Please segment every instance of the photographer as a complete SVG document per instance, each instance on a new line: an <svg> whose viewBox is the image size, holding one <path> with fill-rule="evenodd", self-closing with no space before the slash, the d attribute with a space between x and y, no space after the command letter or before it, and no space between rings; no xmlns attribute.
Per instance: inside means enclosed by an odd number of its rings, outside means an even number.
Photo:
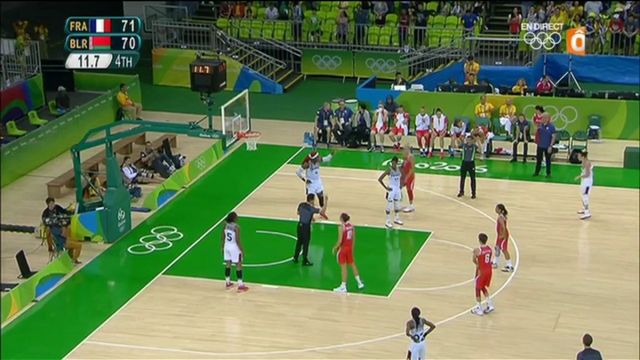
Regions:
<svg viewBox="0 0 640 360"><path fill-rule="evenodd" d="M50 249L50 251L60 252L67 249L75 264L79 264L78 259L82 249L82 245L78 242L70 239L68 227L73 213L56 204L54 198L48 197L46 200L47 207L42 214L42 221L48 229L54 243L55 249Z"/></svg>

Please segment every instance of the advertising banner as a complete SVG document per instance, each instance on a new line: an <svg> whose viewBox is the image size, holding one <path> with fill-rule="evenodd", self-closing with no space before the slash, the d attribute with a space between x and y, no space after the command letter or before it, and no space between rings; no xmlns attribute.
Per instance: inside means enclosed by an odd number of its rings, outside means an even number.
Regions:
<svg viewBox="0 0 640 360"><path fill-rule="evenodd" d="M400 61L400 54L393 52L354 52L354 76L362 78L367 78L375 75L379 78L384 79L394 79L396 72L400 71L404 75L406 75L406 71L402 67Z"/></svg>
<svg viewBox="0 0 640 360"><path fill-rule="evenodd" d="M350 77L354 76L353 69L353 53L349 51L331 50L315 49L304 49L302 56L302 73L306 75L318 75L341 76Z"/></svg>

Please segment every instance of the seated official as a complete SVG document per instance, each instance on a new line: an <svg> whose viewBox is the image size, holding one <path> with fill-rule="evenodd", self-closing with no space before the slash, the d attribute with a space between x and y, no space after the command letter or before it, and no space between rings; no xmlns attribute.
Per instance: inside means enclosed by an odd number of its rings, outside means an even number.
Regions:
<svg viewBox="0 0 640 360"><path fill-rule="evenodd" d="M334 136L338 143L343 146L347 146L347 141L350 137L352 132L351 121L353 115L353 111L349 108L346 107L344 99L339 101L339 106L334 112L334 119L333 132Z"/></svg>
<svg viewBox="0 0 640 360"><path fill-rule="evenodd" d="M66 90L63 86L59 86L57 90L56 99L55 97L56 108L59 115L61 115L67 112L71 109L70 102L70 98Z"/></svg>
<svg viewBox="0 0 640 360"><path fill-rule="evenodd" d="M501 124L509 135L510 137L512 134L512 125L516 119L516 107L513 103L513 100L511 98L507 98L504 105L500 106L499 112L500 116L499 120Z"/></svg>
<svg viewBox="0 0 640 360"><path fill-rule="evenodd" d="M140 103L135 103L128 95L128 86L125 84L120 84L120 90L117 95L117 99L121 109L125 114L127 118L131 119L142 120L141 116L142 106Z"/></svg>
<svg viewBox="0 0 640 360"><path fill-rule="evenodd" d="M511 91L514 95L515 94L525 95L526 91L527 91L528 87L524 78L520 78L514 86L512 87Z"/></svg>
<svg viewBox="0 0 640 360"><path fill-rule="evenodd" d="M324 142L328 148L331 138L331 130L332 126L331 119L333 115L330 104L326 101L322 107L316 112L315 121L314 132L316 143Z"/></svg>
<svg viewBox="0 0 640 360"><path fill-rule="evenodd" d="M371 116L369 112L366 108L366 103L360 103L358 109L358 110L353 118L352 125L353 130L354 128L354 136L356 141L360 144L366 142L370 149L372 145L370 136L371 132Z"/></svg>
<svg viewBox="0 0 640 360"><path fill-rule="evenodd" d="M76 241L70 239L68 227L70 224L70 218L73 214L72 212L55 203L55 199L49 196L46 200L47 209L46 207L41 216L43 224L47 227L52 238L54 249L50 249L50 251L57 252L68 250L71 257L76 264L81 263L78 261L82 248L82 244Z"/></svg>
<svg viewBox="0 0 640 360"><path fill-rule="evenodd" d="M553 83L548 75L545 75L544 77L539 80L536 86L536 93L539 94L550 94L554 91L554 87Z"/></svg>
<svg viewBox="0 0 640 360"><path fill-rule="evenodd" d="M395 86L405 86L405 88L408 84L406 80L405 80L400 72L396 72L396 76L393 83L392 84L392 88Z"/></svg>

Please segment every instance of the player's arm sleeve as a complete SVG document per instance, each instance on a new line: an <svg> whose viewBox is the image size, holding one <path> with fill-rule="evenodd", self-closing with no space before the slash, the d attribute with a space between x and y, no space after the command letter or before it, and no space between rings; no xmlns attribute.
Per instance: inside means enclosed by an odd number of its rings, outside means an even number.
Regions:
<svg viewBox="0 0 640 360"><path fill-rule="evenodd" d="M300 179L305 180L306 180L303 175L304 169L302 167L298 167L297 171L296 169L296 174Z"/></svg>

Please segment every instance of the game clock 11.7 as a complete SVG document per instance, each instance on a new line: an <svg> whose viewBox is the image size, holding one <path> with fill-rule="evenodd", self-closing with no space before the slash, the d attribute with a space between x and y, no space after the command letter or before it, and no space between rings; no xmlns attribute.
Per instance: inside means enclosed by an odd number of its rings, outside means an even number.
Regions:
<svg viewBox="0 0 640 360"><path fill-rule="evenodd" d="M139 54L135 53L84 53L74 52L69 55L64 66L68 69L123 69L134 68L139 59Z"/></svg>
<svg viewBox="0 0 640 360"><path fill-rule="evenodd" d="M193 65L193 67L192 72L196 74L212 74L213 70L211 66L207 65Z"/></svg>

